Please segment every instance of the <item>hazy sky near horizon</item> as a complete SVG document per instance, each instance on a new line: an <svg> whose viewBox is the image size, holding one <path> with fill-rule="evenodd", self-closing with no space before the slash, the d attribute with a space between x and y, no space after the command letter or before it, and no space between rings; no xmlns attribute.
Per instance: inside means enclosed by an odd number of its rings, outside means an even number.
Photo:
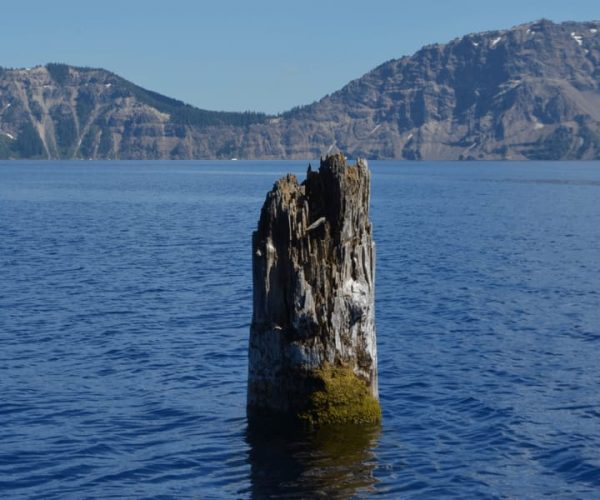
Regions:
<svg viewBox="0 0 600 500"><path fill-rule="evenodd" d="M600 19L600 0L480 0L423 0L407 2L400 0L305 0L289 2L284 0L105 0L93 2L82 0L21 0L4 4L0 40L2 57L0 67L26 67L53 62L106 68L144 87L206 109L225 110L253 110L274 113L314 101L336 90L387 60L411 54L426 44L447 41L467 33L505 28L544 17L555 21Z"/></svg>

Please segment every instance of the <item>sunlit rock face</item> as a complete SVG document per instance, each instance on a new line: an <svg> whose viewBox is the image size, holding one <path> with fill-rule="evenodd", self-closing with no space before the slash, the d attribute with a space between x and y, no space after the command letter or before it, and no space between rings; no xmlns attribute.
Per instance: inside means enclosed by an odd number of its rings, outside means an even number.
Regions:
<svg viewBox="0 0 600 500"><path fill-rule="evenodd" d="M253 235L253 316L250 335L248 398L249 415L276 413L298 417L310 423L375 421L379 418L377 379L377 358L374 313L374 291L375 263L371 224L369 220L370 174L366 162L360 159L354 166L347 165L343 154L326 157L316 172L309 167L306 180L301 184L290 174L275 183L263 206L257 230Z"/></svg>

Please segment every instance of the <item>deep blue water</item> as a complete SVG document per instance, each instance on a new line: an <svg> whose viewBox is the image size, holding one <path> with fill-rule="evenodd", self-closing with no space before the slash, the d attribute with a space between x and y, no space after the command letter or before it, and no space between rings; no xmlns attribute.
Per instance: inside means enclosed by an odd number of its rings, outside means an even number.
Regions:
<svg viewBox="0 0 600 500"><path fill-rule="evenodd" d="M600 480L600 163L373 163L372 214L377 252L377 322L383 423L380 429L343 430L296 436L248 433L245 420L246 352L251 309L250 238L266 193L278 177L290 170L303 177L306 162L94 162L48 163L0 163L0 496L15 498L263 498L267 497L336 498L360 497L409 498L598 497Z"/></svg>

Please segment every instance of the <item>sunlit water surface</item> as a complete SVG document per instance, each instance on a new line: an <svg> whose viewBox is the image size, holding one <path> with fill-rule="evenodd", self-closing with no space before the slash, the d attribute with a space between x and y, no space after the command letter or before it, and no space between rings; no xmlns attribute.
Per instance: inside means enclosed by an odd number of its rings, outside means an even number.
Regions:
<svg viewBox="0 0 600 500"><path fill-rule="evenodd" d="M13 498L165 498L366 497L374 493L386 498L596 496L600 485L600 165L591 163L373 163L372 212L377 250L377 323L383 424L380 429L342 429L309 435L248 432L245 418L246 356L251 307L250 240L265 194L277 178L290 170L303 177L307 162L15 162L0 165L0 494Z"/></svg>

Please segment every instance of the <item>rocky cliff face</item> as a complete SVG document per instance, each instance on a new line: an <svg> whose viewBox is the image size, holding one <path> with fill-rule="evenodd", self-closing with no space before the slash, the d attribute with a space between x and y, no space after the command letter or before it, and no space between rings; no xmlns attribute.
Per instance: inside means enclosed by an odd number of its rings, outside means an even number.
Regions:
<svg viewBox="0 0 600 500"><path fill-rule="evenodd" d="M600 158L600 22L554 24L548 21L539 21L508 30L468 35L444 45L430 45L412 56L390 61L317 103L290 113L270 128L252 127L266 135L274 136L273 127L280 133L283 152L292 157L311 157L333 145L353 156L386 159L586 159ZM268 152L251 151L259 156Z"/></svg>
<svg viewBox="0 0 600 500"><path fill-rule="evenodd" d="M254 303L249 352L248 406L251 415L272 412L299 417L312 423L373 422L379 419L377 380L377 357L374 318L374 247L369 216L370 176L366 164L361 160L354 166L347 166L343 155L338 154L323 160L317 173L309 169L306 180L301 185L292 174L280 179L267 196L253 240L253 269Z"/></svg>
<svg viewBox="0 0 600 500"><path fill-rule="evenodd" d="M554 24L549 21L540 21L505 30L468 35L445 44L428 45L410 57L391 60L322 100L275 117L252 113L221 113L204 111L142 89L106 71L72 68L40 67L29 70L3 70L0 74L0 157L151 158L241 158L302 159L319 157L336 146L351 156L384 159L600 159L600 22Z"/></svg>
<svg viewBox="0 0 600 500"><path fill-rule="evenodd" d="M101 69L77 68L59 64L51 64L28 69L0 69L0 158L23 158L144 159L185 159L229 155L219 149L218 143L225 144L226 131L238 133L252 123L264 122L267 116L257 113L231 113L200 110L181 102L141 88L112 73ZM217 128L223 131L222 141L212 142L204 131Z"/></svg>

